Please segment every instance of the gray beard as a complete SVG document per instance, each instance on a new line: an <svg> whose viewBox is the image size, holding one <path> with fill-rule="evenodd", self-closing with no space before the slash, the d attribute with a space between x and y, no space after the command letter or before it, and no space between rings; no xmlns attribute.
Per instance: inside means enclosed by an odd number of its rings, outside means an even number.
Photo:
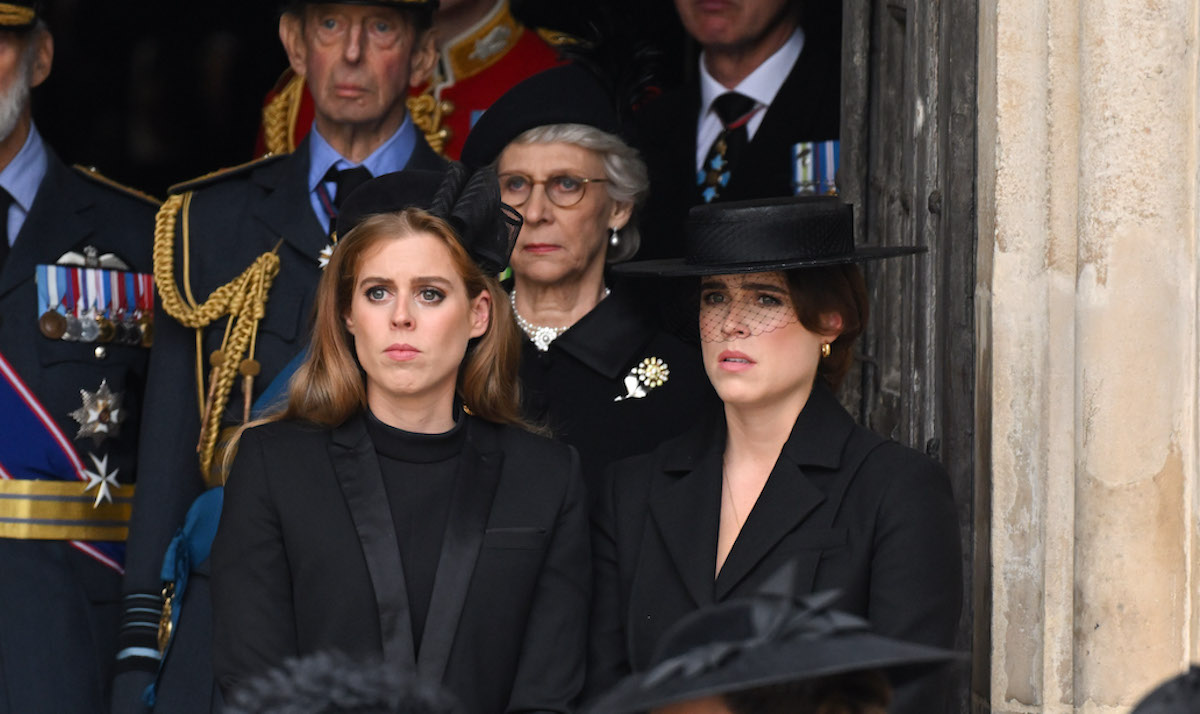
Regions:
<svg viewBox="0 0 1200 714"><path fill-rule="evenodd" d="M18 70L18 76L8 90L0 94L0 141L7 140L15 129L24 110L29 104L31 88L31 62L25 62L24 58Z"/></svg>

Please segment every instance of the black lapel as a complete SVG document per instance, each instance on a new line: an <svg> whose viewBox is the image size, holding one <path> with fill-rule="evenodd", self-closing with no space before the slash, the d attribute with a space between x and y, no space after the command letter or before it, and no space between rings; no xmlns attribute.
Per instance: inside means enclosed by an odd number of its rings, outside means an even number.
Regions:
<svg viewBox="0 0 1200 714"><path fill-rule="evenodd" d="M265 225L272 234L281 237L285 243L315 263L320 253L328 244L328 239L312 210L307 187L307 176L309 160L309 146L307 138L291 155L279 161L268 164L254 171L251 179L268 193L254 208L254 217Z"/></svg>
<svg viewBox="0 0 1200 714"><path fill-rule="evenodd" d="M714 602L714 579L722 478L723 429L700 428L675 441L663 460L663 472L653 476L661 482L654 484L650 502L650 510L662 540L679 576L698 607Z"/></svg>
<svg viewBox="0 0 1200 714"><path fill-rule="evenodd" d="M791 195L793 191L791 150L795 143L803 141L821 141L838 139L840 131L840 88L837 84L838 66L830 62L831 52L818 37L806 37L805 46L776 96L743 156L734 168L729 187L722 195L722 200Z"/></svg>
<svg viewBox="0 0 1200 714"><path fill-rule="evenodd" d="M78 190L69 190L68 183L83 180L71 175L71 169L64 165L47 145L47 170L0 277L0 298L35 276L35 267L39 262L52 263L62 254L79 246L93 231L93 225L81 216L93 203L85 197L91 193Z"/></svg>
<svg viewBox="0 0 1200 714"><path fill-rule="evenodd" d="M844 466L843 453L856 424L829 389L818 380L797 420L776 464L726 560L716 581L716 596L718 601L726 597L771 551L786 535L804 523L827 498L826 494L811 481L805 472L806 468L828 471ZM810 557L802 556L797 564L797 582L810 581L820 556L815 550ZM852 468L840 476L842 481L853 477ZM838 506L839 497L835 497L832 507Z"/></svg>
<svg viewBox="0 0 1200 714"><path fill-rule="evenodd" d="M333 430L330 451L336 474L356 528L374 590L378 609L385 660L410 670L415 668L414 646L406 584L394 525L376 453L362 418L359 414Z"/></svg>
<svg viewBox="0 0 1200 714"><path fill-rule="evenodd" d="M421 644L417 665L419 674L433 682L441 681L446 668L471 580L484 537L494 495L499 481L503 455L496 442L496 427L481 420L469 418L467 438L454 487L454 491Z"/></svg>

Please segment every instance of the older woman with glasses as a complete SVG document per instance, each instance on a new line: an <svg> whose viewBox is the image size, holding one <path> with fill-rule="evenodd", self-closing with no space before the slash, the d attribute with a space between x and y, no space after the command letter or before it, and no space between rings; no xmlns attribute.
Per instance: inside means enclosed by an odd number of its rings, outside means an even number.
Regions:
<svg viewBox="0 0 1200 714"><path fill-rule="evenodd" d="M637 152L621 138L623 126L613 98L591 72L576 64L542 72L511 89L477 121L464 147L463 161L472 166L494 164L499 176L502 200L522 213L524 224L511 260L512 280L509 296L516 320L525 336L521 369L523 411L527 418L547 425L555 436L579 449L585 477L593 486L608 461L648 450L680 431L694 413L716 399L703 374L698 349L661 330L654 312L631 286L610 282L606 266L632 258L640 243L635 217L649 190L646 167Z"/></svg>

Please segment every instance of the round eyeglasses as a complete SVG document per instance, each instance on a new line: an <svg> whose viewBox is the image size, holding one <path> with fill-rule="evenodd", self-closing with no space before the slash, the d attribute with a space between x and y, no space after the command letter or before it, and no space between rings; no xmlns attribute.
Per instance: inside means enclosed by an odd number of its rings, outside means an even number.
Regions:
<svg viewBox="0 0 1200 714"><path fill-rule="evenodd" d="M572 207L580 202L585 195L588 183L608 182L607 178L584 178L565 174L552 176L543 180L534 180L526 175L518 173L500 173L499 177L501 196L503 202L513 207L520 207L528 201L535 185L542 185L547 197L554 205L564 208Z"/></svg>

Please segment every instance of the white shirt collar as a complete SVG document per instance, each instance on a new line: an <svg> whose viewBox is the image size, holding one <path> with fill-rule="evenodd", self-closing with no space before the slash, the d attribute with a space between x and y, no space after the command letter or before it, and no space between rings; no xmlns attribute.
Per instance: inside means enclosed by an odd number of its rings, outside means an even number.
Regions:
<svg viewBox="0 0 1200 714"><path fill-rule="evenodd" d="M701 96L701 119L713 110L712 104L717 97L729 91L735 91L753 99L760 105L770 106L802 52L805 40L803 32L798 26L786 42L735 87L731 89L725 87L710 75L706 67L703 52L699 59L699 69Z"/></svg>

